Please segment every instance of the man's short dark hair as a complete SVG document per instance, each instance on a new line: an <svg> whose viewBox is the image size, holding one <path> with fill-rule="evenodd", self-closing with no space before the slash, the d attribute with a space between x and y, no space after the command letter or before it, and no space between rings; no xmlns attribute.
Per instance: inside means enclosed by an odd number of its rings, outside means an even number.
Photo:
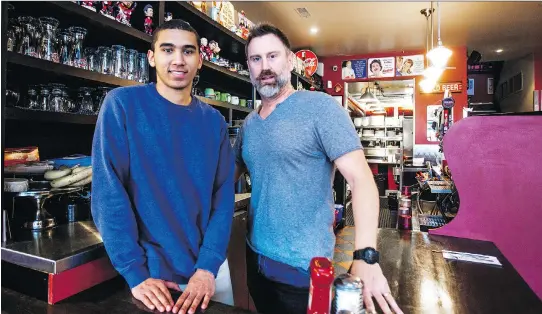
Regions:
<svg viewBox="0 0 542 314"><path fill-rule="evenodd" d="M197 43L196 48L200 49L199 48L200 44L200 37L196 30L187 22L183 20L179 19L173 19L171 20L166 22L160 25L154 30L153 34L153 38L151 46L151 50L154 51L154 49L158 36L159 32L163 30L172 29L182 30L194 33L196 37Z"/></svg>
<svg viewBox="0 0 542 314"><path fill-rule="evenodd" d="M290 42L286 36L281 30L274 26L268 23L261 23L256 25L250 29L245 48L245 53L248 58L248 47L251 41L255 38L261 37L270 34L274 35L280 39L280 40L289 51L291 49Z"/></svg>

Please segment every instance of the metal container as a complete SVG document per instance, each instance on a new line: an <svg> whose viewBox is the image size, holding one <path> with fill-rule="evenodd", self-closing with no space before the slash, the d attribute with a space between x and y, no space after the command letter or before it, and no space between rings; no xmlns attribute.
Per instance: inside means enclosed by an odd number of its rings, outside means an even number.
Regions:
<svg viewBox="0 0 542 314"><path fill-rule="evenodd" d="M334 281L334 295L331 314L347 313L358 314L363 313L363 296L362 292L363 288L363 284L360 278L347 273L338 276Z"/></svg>

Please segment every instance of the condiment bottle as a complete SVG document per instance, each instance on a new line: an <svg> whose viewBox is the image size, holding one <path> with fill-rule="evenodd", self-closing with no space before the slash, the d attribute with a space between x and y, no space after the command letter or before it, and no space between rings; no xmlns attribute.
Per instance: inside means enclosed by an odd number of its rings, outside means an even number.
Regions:
<svg viewBox="0 0 542 314"><path fill-rule="evenodd" d="M362 295L363 284L360 278L352 275L349 272L338 276L334 281L334 295L331 314L337 314L346 313L359 314L364 313L363 308L363 293Z"/></svg>
<svg viewBox="0 0 542 314"><path fill-rule="evenodd" d="M311 279L310 281L309 298L307 314L330 314L331 298L332 293L331 288L334 278L334 270L332 262L330 259L323 257L316 257L311 260L310 267L310 275Z"/></svg>

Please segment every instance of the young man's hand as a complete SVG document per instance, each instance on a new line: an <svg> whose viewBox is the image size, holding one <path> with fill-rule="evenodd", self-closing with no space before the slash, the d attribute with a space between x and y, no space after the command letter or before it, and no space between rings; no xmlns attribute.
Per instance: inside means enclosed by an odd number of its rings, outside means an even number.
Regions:
<svg viewBox="0 0 542 314"><path fill-rule="evenodd" d="M206 309L211 298L215 292L215 279L212 273L202 269L198 269L189 281L188 285L179 298L173 308L173 313L178 313L183 314L187 313L191 314L195 313L198 306L201 302L201 308Z"/></svg>
<svg viewBox="0 0 542 314"><path fill-rule="evenodd" d="M149 278L144 281L135 287L131 289L132 295L147 306L151 310L157 309L159 312L170 311L173 307L174 303L168 288L180 291L179 287L176 283L157 279Z"/></svg>

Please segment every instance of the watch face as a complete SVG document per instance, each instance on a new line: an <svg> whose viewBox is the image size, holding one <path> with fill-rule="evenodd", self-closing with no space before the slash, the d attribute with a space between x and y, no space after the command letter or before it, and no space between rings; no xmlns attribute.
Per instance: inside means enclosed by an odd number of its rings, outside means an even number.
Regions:
<svg viewBox="0 0 542 314"><path fill-rule="evenodd" d="M378 253L373 249L367 249L365 252L365 258L368 263L374 263L378 262Z"/></svg>

